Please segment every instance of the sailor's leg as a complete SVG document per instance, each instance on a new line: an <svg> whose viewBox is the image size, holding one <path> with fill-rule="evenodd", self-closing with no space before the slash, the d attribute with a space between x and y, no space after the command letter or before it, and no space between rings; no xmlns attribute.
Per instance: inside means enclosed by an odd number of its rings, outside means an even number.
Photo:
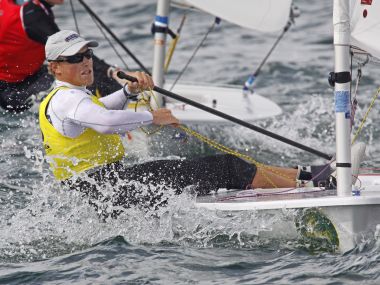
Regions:
<svg viewBox="0 0 380 285"><path fill-rule="evenodd" d="M253 178L256 171L256 166L231 155L215 155L210 156L181 160L165 160L153 161L125 168L125 173L119 175L124 177L129 181L139 181L145 184L149 183L159 185L165 185L173 189L180 194L185 187L190 186L199 194L206 194L212 191L218 190L219 188L236 189L244 189L251 184Z"/></svg>
<svg viewBox="0 0 380 285"><path fill-rule="evenodd" d="M263 167L258 167L257 171L252 183L252 188L281 188L296 187L296 180L298 171L297 169L287 168L274 167L270 166Z"/></svg>
<svg viewBox="0 0 380 285"><path fill-rule="evenodd" d="M331 173L333 171L329 164L324 165L312 166L305 167L299 165L297 169L291 168L284 168L272 166L263 166L259 167L252 184L253 188L273 188L302 187L311 187L326 186Z"/></svg>
<svg viewBox="0 0 380 285"><path fill-rule="evenodd" d="M124 211L119 207L128 208L137 204L140 208L145 208L152 209L157 203L156 202L160 197L159 193L155 193L148 185L148 190L141 185L137 185L132 181L128 181L126 169L122 164L117 162L102 167L93 171L82 173L79 176L71 178L61 183L72 190L81 192L84 197L88 199L89 204L95 207L96 211L103 220L109 217L116 217Z"/></svg>

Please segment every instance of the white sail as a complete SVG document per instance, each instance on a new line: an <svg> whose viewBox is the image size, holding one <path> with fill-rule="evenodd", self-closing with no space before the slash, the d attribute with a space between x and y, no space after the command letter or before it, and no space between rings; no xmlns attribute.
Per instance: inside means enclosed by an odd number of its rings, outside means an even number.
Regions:
<svg viewBox="0 0 380 285"><path fill-rule="evenodd" d="M380 59L380 1L376 0L350 0L350 13L351 45L358 47L363 50L369 53L373 56Z"/></svg>
<svg viewBox="0 0 380 285"><path fill-rule="evenodd" d="M219 0L186 0L185 2L197 8L235 24L251 29L257 30L263 32L274 32L283 29L289 19L292 0L235 0L231 1Z"/></svg>

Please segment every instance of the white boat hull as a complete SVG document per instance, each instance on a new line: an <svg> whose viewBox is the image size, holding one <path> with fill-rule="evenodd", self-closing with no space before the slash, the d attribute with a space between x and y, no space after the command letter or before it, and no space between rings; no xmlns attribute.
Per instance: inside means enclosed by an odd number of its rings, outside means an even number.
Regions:
<svg viewBox="0 0 380 285"><path fill-rule="evenodd" d="M380 225L380 203L378 204L373 204L353 205L322 207L321 210L330 220L333 223L339 239L339 247L340 251L345 252L355 247L355 245L359 244L364 241L373 237L376 237L377 225Z"/></svg>
<svg viewBox="0 0 380 285"><path fill-rule="evenodd" d="M277 212L292 211L299 213L308 209L319 212L321 216L325 216L332 224L331 231L336 232L338 240L337 245L340 251L345 252L351 249L368 237L373 237L377 235L376 231L380 229L380 175L372 175L370 176L359 176L363 188L359 196L337 197L335 190L326 190L322 191L318 188L302 188L286 192L286 189L265 189L238 191L228 191L205 197L199 197L195 206L212 210L229 212L244 211L256 211L262 215L273 214ZM268 236L272 235L277 238L286 238L299 236L300 232L295 225L297 215L290 215L286 222L282 219L278 221L279 225L273 225L273 232L269 233L264 233Z"/></svg>

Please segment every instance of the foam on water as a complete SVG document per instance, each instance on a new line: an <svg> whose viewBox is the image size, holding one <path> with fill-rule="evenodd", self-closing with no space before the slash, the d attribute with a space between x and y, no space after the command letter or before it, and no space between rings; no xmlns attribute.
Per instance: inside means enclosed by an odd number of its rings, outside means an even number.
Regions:
<svg viewBox="0 0 380 285"><path fill-rule="evenodd" d="M43 259L76 251L116 236L122 236L129 242L136 244L158 244L165 243L203 247L213 247L217 246L232 247L251 247L266 242L256 240L259 231L272 231L271 225L280 217L259 217L254 213L247 213L223 216L214 212L194 208L194 196L185 193L179 196L169 195L168 205L157 210L148 211L137 208L126 209L117 219L108 218L104 221L100 219L95 210L79 192L62 190L60 185L54 182L50 175L44 175L42 182L27 188L9 189L7 194L2 197L2 209L3 217L0 223L0 249L3 262L12 262L29 261Z"/></svg>

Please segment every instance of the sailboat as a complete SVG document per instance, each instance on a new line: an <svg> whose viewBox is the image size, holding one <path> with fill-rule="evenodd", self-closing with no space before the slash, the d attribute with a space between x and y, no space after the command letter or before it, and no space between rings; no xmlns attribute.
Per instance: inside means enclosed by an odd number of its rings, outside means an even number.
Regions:
<svg viewBox="0 0 380 285"><path fill-rule="evenodd" d="M266 98L255 93L247 95L242 93L242 88L234 86L211 86L203 84L176 84L172 91L201 104L230 115L241 119L248 122L252 122L257 120L275 116L282 113L281 108L274 102ZM287 24L291 10L292 0L285 0L280 3L274 0L262 1L258 0L246 1L242 0L232 1L208 1L186 0L181 3L193 7L226 20L243 27L263 32L271 32L280 31ZM168 26L170 4L170 0L157 0L157 15L155 19L155 26L161 28L156 30L154 37L154 59L152 76L156 86L162 87L166 89L171 89L171 84L164 81L164 66L165 56L166 34L165 30ZM151 99L151 105L155 107L160 107L164 105L183 123L226 123L226 121L212 114L201 111L190 105L184 104L174 100L168 99L164 102L160 94L156 92L156 98Z"/></svg>
<svg viewBox="0 0 380 285"><path fill-rule="evenodd" d="M351 137L350 114L351 110L350 91L350 51L354 48L373 57L380 58L380 41L378 37L380 29L380 1L364 0L334 0L333 9L335 69L332 75L335 87L334 94L335 99L337 190L329 190L322 188L274 189L265 189L242 190L219 192L209 196L197 198L196 206L214 211L226 212L230 215L240 212L250 211L255 213L254 217L258 218L283 212L289 212L296 213L285 219L279 219L273 225L271 233L278 238L293 236L313 237L318 239L329 240L338 251L345 252L352 249L368 236L373 237L379 234L380 228L380 176L375 174L369 175L360 175L356 185L352 185L351 162Z"/></svg>
<svg viewBox="0 0 380 285"><path fill-rule="evenodd" d="M380 59L380 41L377 36L380 23L380 2L369 0L334 0L333 12L335 63L335 70L331 79L335 85L336 146L337 190L330 190L318 188L274 189L262 189L227 191L219 191L211 195L197 198L195 207L226 213L230 215L239 212L254 212L253 217L265 217L288 211L296 215L288 215L288 219L280 219L274 222L271 233L278 238L300 235L322 239L327 239L332 242L334 247L343 252L347 251L355 247L367 235L377 236L380 231L380 175L363 176L359 174L360 185L352 185L350 131L351 133L350 70L350 53L352 47ZM153 73L154 81L158 86L163 85L163 66L165 51L165 33L155 33L155 61ZM157 25L167 25L168 5L168 0L159 0L157 11ZM174 92L185 95L177 88ZM173 113L182 119L180 113ZM205 106L212 110L214 106ZM265 3L270 2L274 5L271 1L259 1ZM153 106L157 101L152 101ZM245 123L240 119L240 124ZM269 232L265 229L267 236Z"/></svg>

